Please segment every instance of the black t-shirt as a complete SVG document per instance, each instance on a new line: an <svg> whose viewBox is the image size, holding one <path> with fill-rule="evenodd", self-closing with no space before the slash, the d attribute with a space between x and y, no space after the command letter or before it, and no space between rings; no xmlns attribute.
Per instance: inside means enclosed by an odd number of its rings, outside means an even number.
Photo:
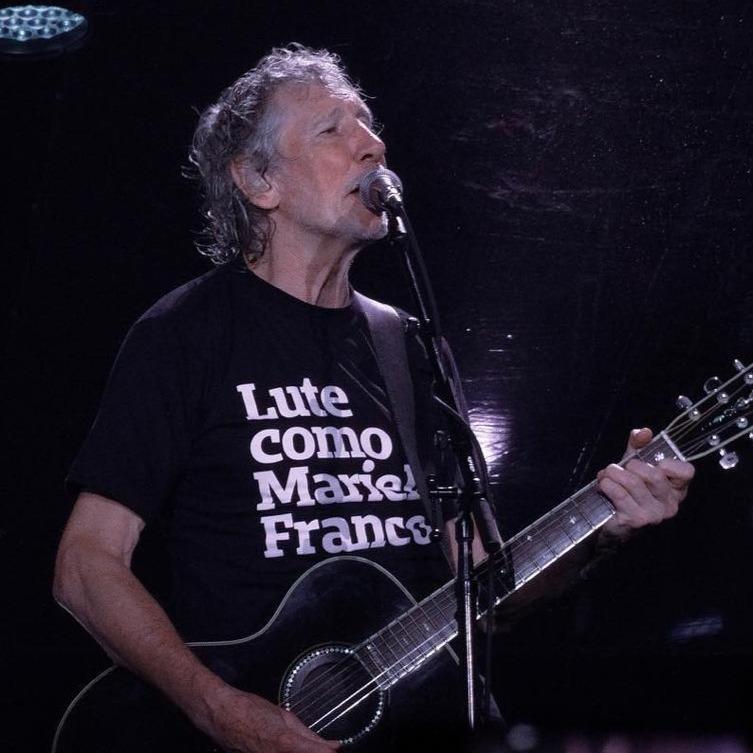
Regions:
<svg viewBox="0 0 753 753"><path fill-rule="evenodd" d="M354 308L326 309L300 301L234 264L208 273L162 298L132 327L117 357L94 425L69 474L69 484L118 500L147 521L158 515L167 517L175 588L168 610L186 640L236 639L262 626L296 578L315 562L340 554L362 555L385 566L419 598L451 577L438 545L430 541L423 507L395 427L364 320ZM417 432L422 455L426 455L434 420L428 401L429 379L416 348L409 348L418 409Z"/></svg>

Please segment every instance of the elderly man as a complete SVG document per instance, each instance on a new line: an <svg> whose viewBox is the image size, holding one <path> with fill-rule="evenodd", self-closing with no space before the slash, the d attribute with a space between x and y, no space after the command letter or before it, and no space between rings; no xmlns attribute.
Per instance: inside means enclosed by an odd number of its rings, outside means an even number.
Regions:
<svg viewBox="0 0 753 753"><path fill-rule="evenodd" d="M362 176L385 162L385 145L373 129L372 114L333 54L295 46L274 50L234 84L201 116L191 156L202 177L211 241L203 250L218 267L161 299L131 328L114 366L98 417L67 479L79 495L59 547L54 594L116 661L152 684L222 748L235 751L328 751L338 746L309 730L294 714L257 695L236 689L200 661L184 640L227 640L249 635L268 619L288 588L313 564L347 551L370 559L422 597L451 576L440 548L431 541L413 471L399 439L370 337L349 285L348 270L359 249L387 235L387 219L366 209L357 192ZM686 492L693 467L666 460L657 468L633 459L625 468L614 464L600 473L600 486L618 511L603 529L612 537L673 515ZM175 587L170 605L164 610L131 572L131 559L145 524L159 516L167 517ZM417 400L428 406L429 379L416 347L408 346ZM424 458L430 451L434 417L417 416L416 438ZM630 435L633 449L647 444L651 433L645 430Z"/></svg>

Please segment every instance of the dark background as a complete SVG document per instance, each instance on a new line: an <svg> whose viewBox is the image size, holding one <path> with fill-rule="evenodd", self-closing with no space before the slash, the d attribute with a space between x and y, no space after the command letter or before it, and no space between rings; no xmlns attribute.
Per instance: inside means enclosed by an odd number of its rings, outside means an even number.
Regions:
<svg viewBox="0 0 753 753"><path fill-rule="evenodd" d="M0 737L3 751L45 750L57 720L71 696L106 660L87 635L51 601L50 585L55 546L69 509L61 481L94 415L113 356L130 323L161 294L208 268L191 246L200 225L194 188L181 174L198 111L274 44L299 41L336 50L370 95L425 253L447 331L463 371L472 418L487 453L506 532L515 532L589 480L599 467L620 456L629 427L668 423L677 393L699 396L706 377L731 373L731 358L753 358L753 265L748 248L752 222L753 12L750 2L460 0L372 3L119 3L103 1L70 5L89 14L93 34L85 47L61 59L0 62L3 186L2 248L4 448L0 562L3 589L2 648L8 670ZM679 518L645 534L562 601L543 608L497 639L496 688L511 721L531 721L546 730L673 731L689 735L741 731L753 718L753 535L751 513L753 446L741 447L742 466L728 473L706 461ZM411 308L397 257L387 247L373 247L359 260L354 278L362 291Z"/></svg>

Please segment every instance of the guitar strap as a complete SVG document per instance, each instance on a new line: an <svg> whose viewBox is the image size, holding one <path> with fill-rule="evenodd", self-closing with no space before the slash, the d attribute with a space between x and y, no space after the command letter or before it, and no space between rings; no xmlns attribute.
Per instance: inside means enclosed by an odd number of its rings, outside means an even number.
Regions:
<svg viewBox="0 0 753 753"><path fill-rule="evenodd" d="M407 350L405 342L405 326L397 311L392 307L362 295L354 291L353 295L356 308L364 314L376 353L378 367L386 388L391 404L393 416L402 445L416 482L416 489L425 505L428 516L427 520L432 520L428 496L428 490L419 457L415 431L415 405L413 383L408 364Z"/></svg>
<svg viewBox="0 0 753 753"><path fill-rule="evenodd" d="M409 367L405 336L405 323L394 308L353 291L354 306L365 316L376 354L378 367L388 393L397 430L416 483L416 488L424 504L427 519L433 526L435 514L428 495L428 488L419 456L415 428L415 410L414 387ZM453 388L458 406L465 412L465 403L459 388L457 370L448 348L444 348L443 354L448 361L454 381ZM452 568L455 564L451 559L447 543L443 538L440 545ZM493 516L489 511L488 515L493 521Z"/></svg>

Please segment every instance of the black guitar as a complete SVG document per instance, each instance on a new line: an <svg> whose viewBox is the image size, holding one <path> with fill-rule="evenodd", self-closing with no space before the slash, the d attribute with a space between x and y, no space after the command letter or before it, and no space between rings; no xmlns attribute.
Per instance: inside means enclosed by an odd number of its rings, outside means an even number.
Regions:
<svg viewBox="0 0 753 753"><path fill-rule="evenodd" d="M395 578L381 567L357 556L332 557L310 569L293 584L269 622L257 633L237 640L190 644L200 659L232 685L272 700L294 713L313 730L354 750L393 750L398 737L404 744L412 735L425 743L427 731L415 720L430 719L433 735L442 734L449 751L452 731L461 726L462 697L451 698L453 688L463 686L455 677L458 663L448 644L456 636L454 585L451 581L418 604ZM72 701L59 724L52 746L52 753L158 752L207 753L218 749L160 695L125 670L113 666L92 680ZM706 396L694 404L683 396L677 400L683 411L636 456L651 464L670 457L692 461L715 452L723 468L734 467L738 456L726 447L741 436L753 437L753 363L746 366L736 360L736 375L723 384L715 377L705 384ZM598 530L615 512L594 481L509 540L500 553L476 566L475 575L481 580L493 569L498 606ZM432 716L425 709L441 709Z"/></svg>

